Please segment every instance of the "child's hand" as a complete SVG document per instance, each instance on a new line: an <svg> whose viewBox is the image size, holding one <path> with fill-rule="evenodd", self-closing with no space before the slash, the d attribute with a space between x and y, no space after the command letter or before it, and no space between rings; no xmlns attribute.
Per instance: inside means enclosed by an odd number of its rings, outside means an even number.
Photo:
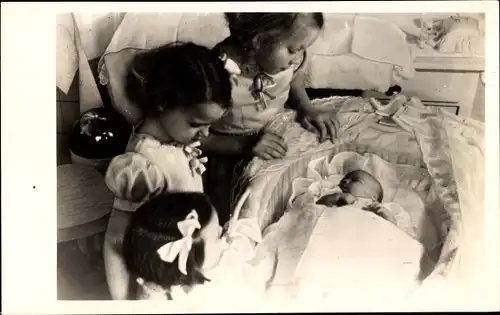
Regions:
<svg viewBox="0 0 500 315"><path fill-rule="evenodd" d="M375 203L371 203L373 204L364 207L361 209L367 211L372 212L381 216L385 219L384 215L381 208L379 204Z"/></svg>
<svg viewBox="0 0 500 315"><path fill-rule="evenodd" d="M261 158L265 160L277 159L282 158L286 155L287 149L287 145L282 137L274 133L268 131L264 131L261 136L259 140L256 144L252 149L252 154Z"/></svg>
<svg viewBox="0 0 500 315"><path fill-rule="evenodd" d="M352 204L356 201L355 197L348 193L345 193L337 192L330 195L326 195L319 199L315 204L324 205L328 207L341 207L347 205Z"/></svg>
<svg viewBox="0 0 500 315"><path fill-rule="evenodd" d="M231 224L231 220L229 220L223 225L221 235L223 237L227 237L228 235L229 229Z"/></svg>
<svg viewBox="0 0 500 315"><path fill-rule="evenodd" d="M336 138L337 123L333 112L329 111L310 111L311 110L299 114L299 121L305 129L311 132L319 133L320 137L319 141L323 142L328 139L332 140Z"/></svg>
<svg viewBox="0 0 500 315"><path fill-rule="evenodd" d="M370 205L362 208L363 210L375 213L376 214L382 218L396 225L397 225L397 222L393 215L387 211L384 207L381 207L378 203L374 203Z"/></svg>
<svg viewBox="0 0 500 315"><path fill-rule="evenodd" d="M328 207L338 206L342 206L347 204L344 199L342 193L337 192L329 195L326 195L320 198L315 204L324 205Z"/></svg>

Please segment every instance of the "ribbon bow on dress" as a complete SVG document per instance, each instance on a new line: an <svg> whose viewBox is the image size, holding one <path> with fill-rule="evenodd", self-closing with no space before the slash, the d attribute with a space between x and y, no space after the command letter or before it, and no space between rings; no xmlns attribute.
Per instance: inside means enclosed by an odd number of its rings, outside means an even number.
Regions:
<svg viewBox="0 0 500 315"><path fill-rule="evenodd" d="M199 222L197 212L193 209L186 217L184 220L177 223L178 228L181 233L183 237L177 241L169 242L164 245L157 250L157 252L161 260L171 263L178 257L178 265L179 271L185 275L187 275L186 267L187 263L187 259L193 243L192 235L196 229L201 229L201 226Z"/></svg>
<svg viewBox="0 0 500 315"><path fill-rule="evenodd" d="M197 141L193 143L184 147L184 151L187 157L190 158L189 164L191 169L193 173L197 173L201 175L205 172L206 168L205 169L204 163L208 163L208 159L207 157L203 157L199 158L202 154L202 150L198 148L201 144L199 141Z"/></svg>
<svg viewBox="0 0 500 315"><path fill-rule="evenodd" d="M256 105L258 110L261 110L267 108L267 102L265 96L267 96L270 100L275 99L275 96L271 95L267 90L268 89L275 86L276 84L271 76L263 72L260 72L254 77L252 85L250 88L250 91L252 95L257 102ZM225 68L228 72L234 85L238 85L238 76L242 72L238 64L231 59L223 52L220 57L224 64Z"/></svg>
<svg viewBox="0 0 500 315"><path fill-rule="evenodd" d="M267 108L267 102L265 96L272 100L276 98L267 91L267 89L274 87L276 84L273 79L273 78L266 74L262 72L254 77L253 83L250 89L250 91L255 100L258 100L257 106L258 110L262 110Z"/></svg>

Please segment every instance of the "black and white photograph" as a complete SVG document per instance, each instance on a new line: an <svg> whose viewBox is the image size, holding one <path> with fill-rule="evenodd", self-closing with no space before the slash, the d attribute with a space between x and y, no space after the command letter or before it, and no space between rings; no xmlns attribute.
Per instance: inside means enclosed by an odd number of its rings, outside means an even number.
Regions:
<svg viewBox="0 0 500 315"><path fill-rule="evenodd" d="M265 304L278 304L288 311L347 310L351 311L472 310L500 308L498 278L486 252L499 250L487 247L486 209L499 204L486 201L486 150L499 151L497 142L486 149L487 106L499 107L486 96L486 81L497 80L488 70L488 19L498 19L498 4L467 11L452 0L445 11L391 11L390 2L382 2L387 12L366 13L354 4L349 12L336 12L334 1L322 13L273 3L278 10L263 11L246 9L208 12L201 10L136 12L132 10L55 12L56 138L56 209L46 210L56 214L57 245L57 301L109 301L158 300L185 306L186 311L224 310L266 312Z"/></svg>

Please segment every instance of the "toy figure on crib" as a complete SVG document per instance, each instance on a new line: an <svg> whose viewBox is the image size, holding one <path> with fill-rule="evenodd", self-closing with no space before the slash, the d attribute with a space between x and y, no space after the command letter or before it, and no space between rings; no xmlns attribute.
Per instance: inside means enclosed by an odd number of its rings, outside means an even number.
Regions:
<svg viewBox="0 0 500 315"><path fill-rule="evenodd" d="M229 200L235 201L237 194L242 192L239 186L239 178L248 162L254 157L270 160L283 158L287 153L287 145L281 136L265 128L277 115L284 112L287 105L297 111L297 119L305 128L318 134L321 142L336 138L336 121L331 112L322 111L312 105L305 89L305 71L307 64L307 49L315 42L324 26L324 18L322 13L225 13L231 35L213 47L213 51L221 58L232 77L232 105L223 117L212 125L210 135L202 140L202 149L209 157L205 182L210 183L218 182L218 185L206 185L207 191L220 210L222 220L226 217L230 204Z"/></svg>
<svg viewBox="0 0 500 315"><path fill-rule="evenodd" d="M334 193L321 197L315 204L324 205L330 207L341 207L347 205L358 205L364 210L372 212L395 225L401 228L410 235L415 237L415 231L411 224L411 220L407 214L399 207L387 207L382 204L383 196L383 188L380 182L374 176L367 172L362 170L356 170L347 173L340 181L338 187L340 191L332 192Z"/></svg>
<svg viewBox="0 0 500 315"><path fill-rule="evenodd" d="M398 86L394 86L385 94L391 97L388 103L384 105L374 98L369 98L370 102L375 109L377 115L381 116L383 117L379 120L379 124L390 126L397 126L397 124L392 118L393 115L400 110L401 107L408 101L406 97L401 94L401 88Z"/></svg>

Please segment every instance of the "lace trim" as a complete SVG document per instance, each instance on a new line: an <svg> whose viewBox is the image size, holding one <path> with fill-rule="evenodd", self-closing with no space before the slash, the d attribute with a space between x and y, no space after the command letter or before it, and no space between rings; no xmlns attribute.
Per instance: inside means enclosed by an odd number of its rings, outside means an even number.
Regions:
<svg viewBox="0 0 500 315"><path fill-rule="evenodd" d="M434 214L441 223L441 231L443 238L443 246L434 275L445 274L450 268L457 251L461 236L461 229L460 224L462 216L458 200L458 194L449 151L449 144L446 132L443 127L444 113L433 113L425 108L417 99L413 100L392 118L399 119L401 127L412 132L422 151L423 159L412 157L400 158L405 161L394 161L398 163L407 163L426 167L432 178L433 187L445 210ZM278 116L267 127L279 132L285 136L291 155L280 161L264 161L254 158L245 170L248 182L260 178L266 178L265 186L274 188L263 192L262 200L269 200L271 194L287 195L289 188L283 186L281 191L276 191L280 179L287 173L294 172L293 177L301 176L303 171L293 169L313 157L350 150L360 153L370 152L379 155L383 158L391 157L391 153L375 152L384 150L357 145L353 143L344 143L334 144L330 142L319 144L316 135L305 130L295 121L294 112L288 111ZM269 208L269 216L258 209L248 209L246 216L257 215L262 228L281 215L286 204L279 200L275 207L260 205L265 209ZM315 100L314 104L339 108L348 103L352 108L353 100L363 98L341 97L333 97L327 99ZM468 123L459 119L457 123ZM256 214L250 211L260 211Z"/></svg>

